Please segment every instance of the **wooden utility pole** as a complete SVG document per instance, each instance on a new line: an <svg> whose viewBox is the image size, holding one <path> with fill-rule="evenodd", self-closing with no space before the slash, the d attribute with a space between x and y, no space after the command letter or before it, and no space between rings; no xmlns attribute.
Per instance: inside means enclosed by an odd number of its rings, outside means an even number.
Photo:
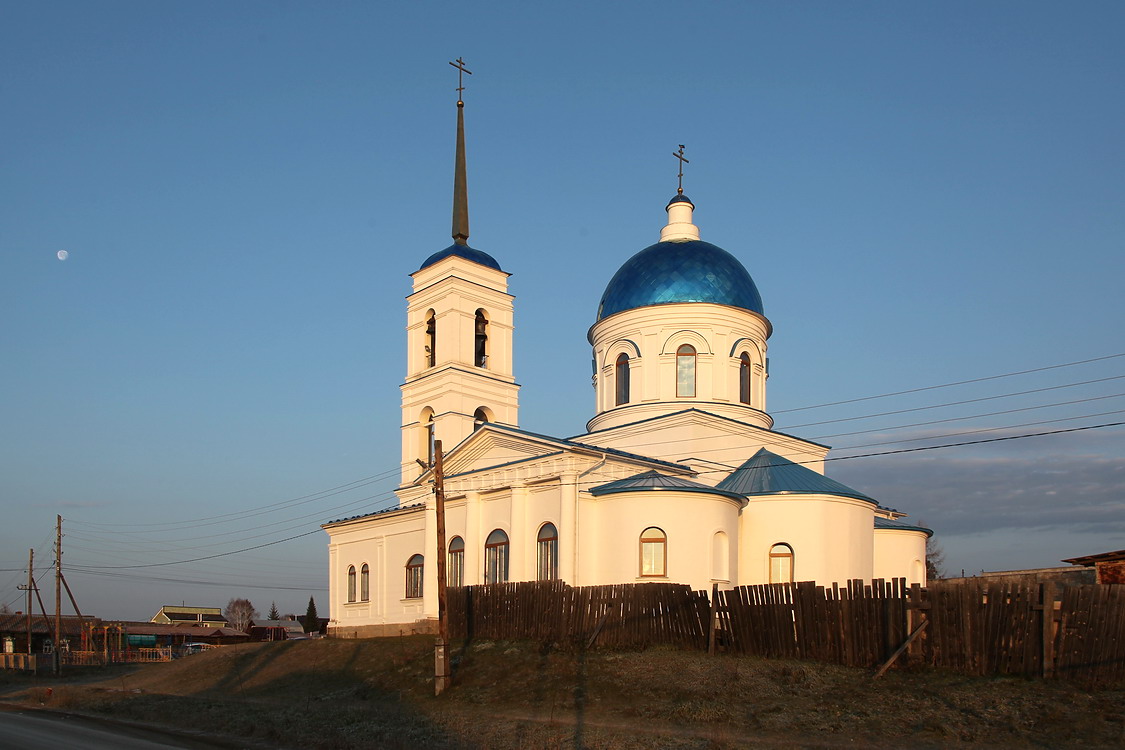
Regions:
<svg viewBox="0 0 1125 750"><path fill-rule="evenodd" d="M443 456L441 440L434 440L434 463L433 470L436 514L437 554L436 560L438 612L438 635L435 645L435 695L439 695L450 685L450 673L448 655L448 634L446 604L447 585L446 576L446 551L445 502L443 478Z"/></svg>
<svg viewBox="0 0 1125 750"><path fill-rule="evenodd" d="M61 612L61 561L62 551L61 547L62 531L62 516L57 514L56 539L55 552L56 550L55 604L54 640L53 657L53 670L55 674L61 674L61 645L62 641Z"/></svg>
<svg viewBox="0 0 1125 750"><path fill-rule="evenodd" d="M27 651L29 658L32 653L32 612L33 604L32 597L34 586L33 565L34 567L34 548L30 548L29 553L26 618L27 642Z"/></svg>

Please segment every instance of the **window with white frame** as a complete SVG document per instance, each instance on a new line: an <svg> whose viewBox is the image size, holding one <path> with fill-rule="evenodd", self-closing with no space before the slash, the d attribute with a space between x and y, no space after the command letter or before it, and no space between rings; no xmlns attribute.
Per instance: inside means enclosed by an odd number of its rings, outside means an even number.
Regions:
<svg viewBox="0 0 1125 750"><path fill-rule="evenodd" d="M449 543L448 547L447 568L447 585L453 587L459 587L464 585L464 573L465 543L463 538L459 536L455 536Z"/></svg>
<svg viewBox="0 0 1125 750"><path fill-rule="evenodd" d="M751 363L748 353L743 353L739 359L739 399L741 403L749 405L751 402Z"/></svg>
<svg viewBox="0 0 1125 750"><path fill-rule="evenodd" d="M422 598L423 592L424 557L420 554L415 554L408 560L405 571L406 572L405 587L405 598Z"/></svg>
<svg viewBox="0 0 1125 750"><path fill-rule="evenodd" d="M364 563L361 568L360 573L360 601L369 601L370 597L369 582L369 568L368 564Z"/></svg>
<svg viewBox="0 0 1125 750"><path fill-rule="evenodd" d="M496 529L486 538L485 551L485 584L503 583L508 581L508 560L509 542L508 537L502 529Z"/></svg>
<svg viewBox="0 0 1125 750"><path fill-rule="evenodd" d="M617 358L615 364L615 405L622 405L627 404L630 400L630 369L629 358L626 353L621 353Z"/></svg>
<svg viewBox="0 0 1125 750"><path fill-rule="evenodd" d="M545 523L539 530L537 538L537 549L538 555L537 576L538 580L555 580L559 579L558 566L558 560L559 542L557 528L551 523Z"/></svg>
<svg viewBox="0 0 1125 750"><path fill-rule="evenodd" d="M667 575L667 536L661 529L654 527L649 527L642 532L639 543L640 549L640 577L662 577Z"/></svg>
<svg viewBox="0 0 1125 750"><path fill-rule="evenodd" d="M784 542L772 545L769 556L770 583L791 583L794 579L794 553L792 547Z"/></svg>
<svg viewBox="0 0 1125 750"><path fill-rule="evenodd" d="M695 348L688 344L684 344L677 349L676 358L676 397L694 398L696 394L696 361L697 357Z"/></svg>
<svg viewBox="0 0 1125 750"><path fill-rule="evenodd" d="M350 604L356 601L356 569L354 565L348 567L347 582L347 600Z"/></svg>

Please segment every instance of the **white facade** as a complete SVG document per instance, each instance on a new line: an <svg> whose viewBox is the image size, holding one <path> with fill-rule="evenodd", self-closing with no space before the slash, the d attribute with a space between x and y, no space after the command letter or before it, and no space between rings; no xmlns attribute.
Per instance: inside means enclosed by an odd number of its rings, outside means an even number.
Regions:
<svg viewBox="0 0 1125 750"><path fill-rule="evenodd" d="M576 586L649 581L680 582L699 589L792 580L829 584L853 579L898 578L924 584L926 530L898 521L904 515L823 476L827 447L774 431L766 408L767 340L772 331L750 276L734 257L700 240L690 201L679 195L670 204L661 242L639 253L612 279L589 334L595 366L595 408L585 434L563 440L518 429L518 390L512 369L514 314L506 274L492 258L460 242L431 257L413 276L413 292L407 299L407 373L402 388L402 478L397 509L324 524L329 537L330 627L340 635L378 635L415 629L436 616L436 515L429 464L433 438L444 443L447 561L451 585L558 578ZM675 269L676 287L659 277L664 266Z"/></svg>

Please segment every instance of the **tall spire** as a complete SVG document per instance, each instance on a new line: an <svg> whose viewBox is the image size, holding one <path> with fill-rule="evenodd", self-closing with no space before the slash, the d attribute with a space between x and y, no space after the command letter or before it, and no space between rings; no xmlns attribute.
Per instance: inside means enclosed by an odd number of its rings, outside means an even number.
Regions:
<svg viewBox="0 0 1125 750"><path fill-rule="evenodd" d="M464 89L462 77L464 73L472 74L465 66L463 59L459 57L456 61L448 63L458 69L458 87L456 149L452 225L452 234L455 244L466 245L469 233L464 125L464 103L461 96Z"/></svg>

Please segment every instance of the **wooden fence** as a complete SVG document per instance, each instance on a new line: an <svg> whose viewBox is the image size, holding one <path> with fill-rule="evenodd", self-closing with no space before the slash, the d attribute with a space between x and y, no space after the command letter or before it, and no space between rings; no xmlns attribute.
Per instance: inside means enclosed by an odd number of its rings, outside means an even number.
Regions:
<svg viewBox="0 0 1125 750"><path fill-rule="evenodd" d="M685 584L626 584L575 588L558 581L496 584L449 589L447 597L451 638L529 639L556 642L588 641L607 646L644 646L656 644L669 644L687 648L700 648L706 644L710 602L705 592L694 592Z"/></svg>
<svg viewBox="0 0 1125 750"><path fill-rule="evenodd" d="M447 603L451 638L526 639L630 647L664 644L703 650L710 642L719 649L774 658L810 659L859 667L878 667L905 645L897 663L919 663L976 675L1057 675L1089 684L1125 684L1125 585L1087 585L1071 586L936 582L927 588L909 587L901 580L858 581L827 587L806 583L747 586L709 594L676 584L632 584L575 588L558 581L514 583L450 589Z"/></svg>

